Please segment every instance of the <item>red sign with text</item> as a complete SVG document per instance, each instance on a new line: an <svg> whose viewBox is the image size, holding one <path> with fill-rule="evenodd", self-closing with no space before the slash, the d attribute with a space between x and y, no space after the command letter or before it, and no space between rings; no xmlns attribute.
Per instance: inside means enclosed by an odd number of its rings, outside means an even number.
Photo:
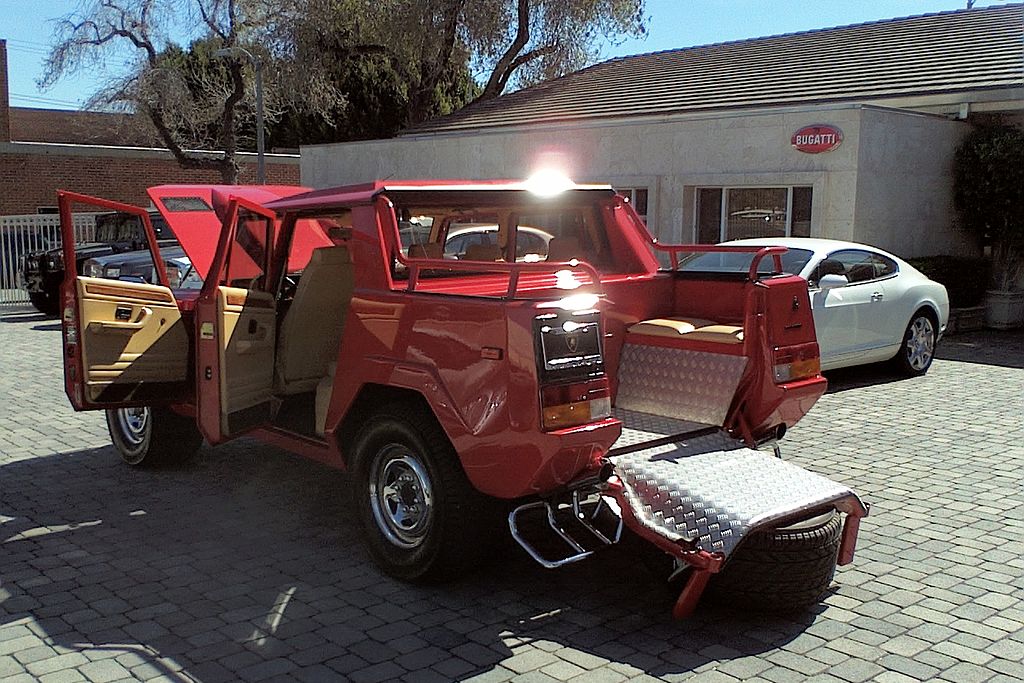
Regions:
<svg viewBox="0 0 1024 683"><path fill-rule="evenodd" d="M840 145L843 139L842 131L837 127L826 124L817 124L803 127L794 133L791 139L792 146L803 153L815 154L832 151Z"/></svg>

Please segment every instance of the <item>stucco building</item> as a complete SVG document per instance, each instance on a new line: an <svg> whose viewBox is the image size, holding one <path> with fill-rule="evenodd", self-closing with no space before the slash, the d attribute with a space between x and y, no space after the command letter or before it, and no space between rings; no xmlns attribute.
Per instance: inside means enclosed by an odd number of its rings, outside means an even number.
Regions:
<svg viewBox="0 0 1024 683"><path fill-rule="evenodd" d="M873 244L907 256L969 253L977 248L958 228L952 201L952 159L957 143L973 123L994 118L1024 122L1024 4L934 14L620 58L458 112L407 131L394 139L302 147L302 183L320 188L378 178L522 178L541 167L556 166L578 181L608 182L629 196L662 241L715 241L757 235L797 235L846 239Z"/></svg>

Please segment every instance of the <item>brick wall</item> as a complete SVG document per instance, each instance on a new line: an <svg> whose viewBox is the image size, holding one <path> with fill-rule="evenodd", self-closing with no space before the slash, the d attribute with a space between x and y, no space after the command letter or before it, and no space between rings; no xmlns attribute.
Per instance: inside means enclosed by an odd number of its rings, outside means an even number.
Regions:
<svg viewBox="0 0 1024 683"><path fill-rule="evenodd" d="M38 207L56 206L56 190L63 189L144 206L150 205L145 189L153 185L176 183L220 183L220 174L209 171L182 170L173 159L117 154L101 157L102 151L83 154L87 148L80 148L76 154L40 153L35 149L30 153L6 152L0 149L0 215L36 213ZM269 159L266 167L268 184L299 184L299 165L295 163L273 163ZM240 183L255 183L255 163L243 165Z"/></svg>

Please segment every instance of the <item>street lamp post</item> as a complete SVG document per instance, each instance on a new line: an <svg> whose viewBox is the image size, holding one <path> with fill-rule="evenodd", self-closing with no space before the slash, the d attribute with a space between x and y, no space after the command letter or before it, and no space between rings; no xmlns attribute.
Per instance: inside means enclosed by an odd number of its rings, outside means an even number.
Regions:
<svg viewBox="0 0 1024 683"><path fill-rule="evenodd" d="M213 56L218 58L233 57L240 53L245 56L254 67L255 73L256 106L257 124L257 181L260 185L265 183L264 112L263 99L262 62L246 49L236 46L219 49L213 52Z"/></svg>

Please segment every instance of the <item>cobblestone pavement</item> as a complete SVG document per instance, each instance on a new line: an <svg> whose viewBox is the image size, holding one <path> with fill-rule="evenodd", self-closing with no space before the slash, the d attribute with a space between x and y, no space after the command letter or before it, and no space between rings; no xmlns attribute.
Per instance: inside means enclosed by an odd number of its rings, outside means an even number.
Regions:
<svg viewBox="0 0 1024 683"><path fill-rule="evenodd" d="M668 616L673 596L652 581L624 551L616 549L578 566L548 573L519 553L456 584L415 588L383 577L368 560L346 509L345 476L248 440L201 451L195 462L175 470L139 472L122 465L109 443L100 413L73 414L61 390L58 325L23 309L6 310L0 327L0 678L7 681L224 680L335 680L618 681L622 680L901 681L937 678L960 682L1024 679L1024 497L1021 474L1024 469L1024 335L992 333L950 338L926 378L897 381L874 367L833 374L831 391L787 439L786 457L855 486L874 508L863 524L857 561L837 573L834 590L808 614L782 618L739 613L704 604L694 619L678 624Z"/></svg>

